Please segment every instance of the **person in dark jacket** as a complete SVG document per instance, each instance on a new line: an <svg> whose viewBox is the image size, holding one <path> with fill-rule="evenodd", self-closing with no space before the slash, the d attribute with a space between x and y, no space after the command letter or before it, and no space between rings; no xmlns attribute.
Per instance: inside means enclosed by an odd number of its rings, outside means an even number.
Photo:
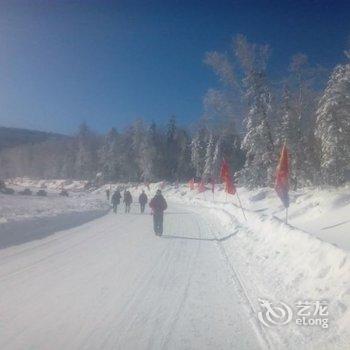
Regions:
<svg viewBox="0 0 350 350"><path fill-rule="evenodd" d="M140 205L141 213L144 213L145 209L145 206L148 201L148 198L144 190L143 190L139 197L139 201Z"/></svg>
<svg viewBox="0 0 350 350"><path fill-rule="evenodd" d="M132 196L130 192L130 191L126 190L128 191L125 191L124 196L125 212L125 213L129 213L130 211L130 207L133 200L132 201Z"/></svg>
<svg viewBox="0 0 350 350"><path fill-rule="evenodd" d="M156 195L151 199L150 204L149 204L153 211L153 219L154 231L157 236L161 236L163 233L163 218L164 212L167 208L167 203L161 192L161 190L157 190Z"/></svg>
<svg viewBox="0 0 350 350"><path fill-rule="evenodd" d="M116 190L113 194L111 198L111 200L113 208L113 212L116 213L117 213L117 207L120 203L121 195L119 190Z"/></svg>

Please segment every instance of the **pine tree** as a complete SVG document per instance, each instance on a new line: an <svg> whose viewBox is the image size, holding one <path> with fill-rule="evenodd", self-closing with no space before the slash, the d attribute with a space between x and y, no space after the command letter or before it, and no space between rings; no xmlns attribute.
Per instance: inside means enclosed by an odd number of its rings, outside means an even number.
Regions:
<svg viewBox="0 0 350 350"><path fill-rule="evenodd" d="M289 68L291 75L289 79L289 83L292 88L289 92L289 103L291 123L289 125L289 141L288 145L291 155L291 180L295 188L315 183L318 176L319 161L317 155L317 148L315 148L314 135L314 127L316 107L316 102L318 98L318 94L313 87L317 79L321 77L322 69L310 67L308 61L308 57L304 54L299 53L293 56Z"/></svg>
<svg viewBox="0 0 350 350"><path fill-rule="evenodd" d="M155 122L152 122L149 128L148 133L150 140L150 141L154 148L154 152L153 163L152 168L153 168L152 172L155 180L156 180L164 179L164 162L165 164L164 155L164 148L162 135L160 131L159 131Z"/></svg>
<svg viewBox="0 0 350 350"><path fill-rule="evenodd" d="M246 185L251 187L264 186L272 184L276 157L274 148L273 129L272 97L268 86L266 69L269 53L269 47L265 45L250 44L244 36L238 35L235 39L235 47L234 51L244 75L241 87L238 78L241 74L234 71L235 65L230 62L225 55L219 54L214 52L207 55L205 62L211 66L224 84L224 93L216 92L212 90L207 93L205 101L207 107L209 103L209 110L214 110L215 114L224 112L224 116L230 121L226 125L232 127L234 115L245 107L246 111L244 121L246 132L242 142L236 133L231 130L230 133L224 132L221 138L221 151L225 157L231 157L230 164L238 171L245 160L244 168L239 171L240 178ZM246 106L234 107L240 99L236 97L243 93ZM246 155L245 159L243 153L237 151L236 145L241 145L241 149ZM226 126L221 130L226 130Z"/></svg>
<svg viewBox="0 0 350 350"><path fill-rule="evenodd" d="M128 167L131 171L129 175L130 180L137 181L141 180L144 174L142 174L145 170L145 159L144 148L146 144L146 128L143 120L139 119L132 124L131 131L131 139L132 139L130 152L129 154L132 158L132 163Z"/></svg>
<svg viewBox="0 0 350 350"><path fill-rule="evenodd" d="M201 178L203 174L205 162L205 158L206 146L208 138L208 134L207 130L205 126L200 126L200 128L194 136L191 143L191 159L192 165L194 169L195 175L197 178Z"/></svg>
<svg viewBox="0 0 350 350"><path fill-rule="evenodd" d="M140 163L139 163L141 170L141 179L144 181L154 181L156 178L155 169L155 165L157 153L156 146L154 140L154 131L152 126L150 126L143 138L141 146L140 155Z"/></svg>
<svg viewBox="0 0 350 350"><path fill-rule="evenodd" d="M212 175L214 180L217 181L218 181L219 173L222 160L221 149L220 143L220 139L216 141L213 157L213 163L212 165L213 169L213 173Z"/></svg>
<svg viewBox="0 0 350 350"><path fill-rule="evenodd" d="M178 158L177 163L177 169L176 180L182 181L184 180L186 181L194 175L194 170L192 166L191 159L191 140L189 135L185 129L178 129L178 138L179 152L177 158Z"/></svg>
<svg viewBox="0 0 350 350"><path fill-rule="evenodd" d="M177 170L178 166L178 155L180 150L178 140L178 128L176 124L176 119L173 115L169 120L166 128L165 151L165 157L164 155L165 162L165 166L166 178L172 181L177 180L178 174Z"/></svg>
<svg viewBox="0 0 350 350"><path fill-rule="evenodd" d="M246 185L252 187L272 185L275 162L274 146L271 123L271 95L267 83L266 68L268 53L268 47L264 46L260 47L248 43L243 36L238 36L236 40L236 53L245 72L244 84L246 91L245 95L248 105L248 112L245 118L246 132L245 136L242 142L242 148L246 153L246 159L244 167L240 173L241 178Z"/></svg>
<svg viewBox="0 0 350 350"><path fill-rule="evenodd" d="M95 178L97 171L97 147L95 135L91 131L87 125L84 123L80 125L78 134L77 135L77 154L75 164L75 173L77 178L86 179L91 179Z"/></svg>
<svg viewBox="0 0 350 350"><path fill-rule="evenodd" d="M297 168L297 156L299 148L299 143L301 142L300 123L297 112L294 106L290 91L288 85L284 85L281 113L281 122L276 131L277 137L276 143L280 149L285 141L291 157L290 156L291 174L290 176L292 184L296 185L298 175L296 170Z"/></svg>
<svg viewBox="0 0 350 350"><path fill-rule="evenodd" d="M331 75L326 88L320 100L317 112L316 129L316 136L320 143L321 147L321 166L324 183L337 186L343 183L346 179L346 175L350 170L350 64L344 64L336 67Z"/></svg>
<svg viewBox="0 0 350 350"><path fill-rule="evenodd" d="M241 142L240 135L237 133L234 120L230 118L227 122L221 133L220 138L220 144L221 160L224 158L229 163L232 168L233 172L239 172L242 168L244 164L245 160L244 153L241 146Z"/></svg>
<svg viewBox="0 0 350 350"><path fill-rule="evenodd" d="M57 146L56 142L54 144L55 146L61 154L63 154L62 164L58 173L57 173L53 176L54 178L73 179L75 178L75 174L76 152L76 145L74 141L75 140L67 140L62 147Z"/></svg>
<svg viewBox="0 0 350 350"><path fill-rule="evenodd" d="M117 130L115 128L111 128L107 134L104 139L103 145L99 151L99 159L100 169L103 175L103 179L106 181L115 181L119 179L120 175L120 148L118 134Z"/></svg>
<svg viewBox="0 0 350 350"><path fill-rule="evenodd" d="M210 180L213 176L213 167L214 149L215 145L214 142L214 138L212 134L210 134L209 139L207 143L206 149L205 160L204 168L203 172L203 176L205 180Z"/></svg>

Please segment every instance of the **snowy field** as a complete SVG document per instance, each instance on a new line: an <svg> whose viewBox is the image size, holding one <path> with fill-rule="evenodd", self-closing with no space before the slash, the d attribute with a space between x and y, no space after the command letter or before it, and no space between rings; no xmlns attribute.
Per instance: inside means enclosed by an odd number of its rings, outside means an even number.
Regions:
<svg viewBox="0 0 350 350"><path fill-rule="evenodd" d="M105 214L108 210L109 206L105 199L98 195L84 192L83 189L85 183L77 181L73 182L66 182L61 180L53 181L37 181L26 179L17 179L6 184L17 192L13 195L0 194L0 249L9 246L44 237L57 231L76 226ZM33 195L30 196L21 195L17 193L26 188L32 189ZM47 197L42 197L36 196L36 192L44 188L47 193ZM69 197L63 197L58 195L62 188L66 188L69 193Z"/></svg>
<svg viewBox="0 0 350 350"><path fill-rule="evenodd" d="M350 342L350 283L349 224L348 220L350 191L349 187L333 190L307 189L293 193L288 226L283 222L284 212L278 199L272 190L267 189L251 192L239 188L248 221L244 220L236 198L225 194L219 185L214 197L209 189L201 194L189 190L187 185L164 186L163 192L170 205L165 217L164 237L158 238L153 233L150 212L140 216L138 204L134 203L130 214L109 214L95 218L106 212L105 190L109 185L89 193L82 191L83 184L73 183L70 198L58 198L59 182L45 182L49 192L48 198L16 196L0 197L10 209L0 209L6 221L3 226L12 222L22 223L13 233L16 237L29 238L0 250L0 323L2 330L0 341L1 349L228 349L347 349ZM259 299L264 299L277 303L284 302L295 310L297 301L327 301L329 327L297 325L294 318L287 324L267 327L258 320L258 313L263 311ZM62 214L71 218L86 212L85 224L71 222L69 228L58 227L57 231L37 237L23 224L35 219L38 224L47 220L62 221ZM41 187L38 182L29 183L17 182L16 186ZM152 196L160 184L152 184L146 194ZM143 186L131 188L135 201ZM11 236L11 229L2 238Z"/></svg>

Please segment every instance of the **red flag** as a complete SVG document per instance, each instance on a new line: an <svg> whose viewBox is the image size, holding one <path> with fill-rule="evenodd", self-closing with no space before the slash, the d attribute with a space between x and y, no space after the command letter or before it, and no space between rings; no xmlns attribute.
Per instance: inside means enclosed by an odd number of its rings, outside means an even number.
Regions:
<svg viewBox="0 0 350 350"><path fill-rule="evenodd" d="M205 186L203 178L200 183L198 185L198 192L201 193L205 191L206 191L206 187Z"/></svg>
<svg viewBox="0 0 350 350"><path fill-rule="evenodd" d="M275 187L275 189L278 195L286 208L289 207L289 197L288 193L289 189L289 170L288 151L286 145L284 143L281 153L279 161L276 172Z"/></svg>
<svg viewBox="0 0 350 350"><path fill-rule="evenodd" d="M232 180L231 176L229 175L228 175L225 185L225 191L230 194L234 195L236 193L236 189Z"/></svg>
<svg viewBox="0 0 350 350"><path fill-rule="evenodd" d="M236 189L233 182L230 172L230 169L228 164L226 160L224 159L221 166L220 175L221 179L225 182L225 191L230 194L234 194L236 193Z"/></svg>
<svg viewBox="0 0 350 350"><path fill-rule="evenodd" d="M223 182L227 182L226 181L227 178L230 174L229 166L226 160L224 159L221 166L220 173L220 177Z"/></svg>
<svg viewBox="0 0 350 350"><path fill-rule="evenodd" d="M192 178L188 183L190 190L194 190L194 178Z"/></svg>

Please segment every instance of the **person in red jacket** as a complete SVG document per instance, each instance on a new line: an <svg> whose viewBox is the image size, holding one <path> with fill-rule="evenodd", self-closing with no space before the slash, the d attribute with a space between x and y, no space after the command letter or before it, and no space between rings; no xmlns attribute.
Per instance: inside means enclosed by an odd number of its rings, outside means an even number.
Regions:
<svg viewBox="0 0 350 350"><path fill-rule="evenodd" d="M164 212L167 208L167 203L161 192L161 190L157 190L156 194L151 200L149 204L153 211L153 219L154 231L157 236L161 236L163 233L163 216Z"/></svg>

